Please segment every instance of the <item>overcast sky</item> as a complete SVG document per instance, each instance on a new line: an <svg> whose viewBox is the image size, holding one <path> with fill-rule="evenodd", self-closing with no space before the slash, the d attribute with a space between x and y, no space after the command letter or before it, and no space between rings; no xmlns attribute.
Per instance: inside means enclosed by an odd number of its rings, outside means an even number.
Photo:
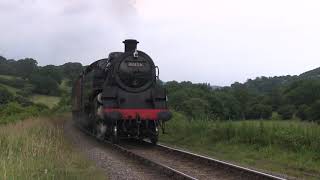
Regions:
<svg viewBox="0 0 320 180"><path fill-rule="evenodd" d="M106 57L110 51L123 51L122 41L127 38L134 38L140 41L138 48L148 53L160 68L160 78L166 81L171 80L189 80L195 82L208 82L213 85L229 85L236 81L243 82L247 79L259 76L294 75L320 66L320 0L135 0L4 0L0 0L0 55L16 59L27 57L35 58L42 65L52 64L59 65L69 61L80 62L84 64L89 64L95 60Z"/></svg>

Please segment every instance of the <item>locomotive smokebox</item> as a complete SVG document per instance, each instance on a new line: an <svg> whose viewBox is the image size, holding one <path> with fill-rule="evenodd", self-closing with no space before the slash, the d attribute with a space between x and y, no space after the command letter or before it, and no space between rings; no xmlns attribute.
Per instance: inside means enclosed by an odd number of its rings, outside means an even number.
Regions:
<svg viewBox="0 0 320 180"><path fill-rule="evenodd" d="M128 39L122 42L125 44L125 52L133 52L137 49L137 45L139 42L137 40L133 39Z"/></svg>

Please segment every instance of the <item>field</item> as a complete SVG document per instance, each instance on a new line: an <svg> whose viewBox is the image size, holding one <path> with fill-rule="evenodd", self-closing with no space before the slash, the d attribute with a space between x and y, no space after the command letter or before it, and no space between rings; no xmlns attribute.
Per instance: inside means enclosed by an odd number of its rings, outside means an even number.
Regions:
<svg viewBox="0 0 320 180"><path fill-rule="evenodd" d="M20 78L18 77L7 75L0 75L0 79L1 78L9 80L13 80L15 78Z"/></svg>
<svg viewBox="0 0 320 180"><path fill-rule="evenodd" d="M0 179L105 179L105 176L93 165L88 162L79 152L74 150L67 140L64 137L61 118L37 118L35 119L28 119L14 124L4 125L0 126Z"/></svg>
<svg viewBox="0 0 320 180"><path fill-rule="evenodd" d="M221 122L217 121L210 121L194 120L188 121L182 114L175 113L173 120L167 124L167 134L161 135L160 139L163 143L193 151L194 152L229 161L242 165L279 173L301 178L316 179L320 179L320 126L316 124L296 121L258 121L225 121Z"/></svg>
<svg viewBox="0 0 320 180"><path fill-rule="evenodd" d="M51 108L58 104L58 103L60 99L60 97L53 96L43 95L36 94L31 96L30 100L35 103L40 103L45 105L49 107L50 108Z"/></svg>

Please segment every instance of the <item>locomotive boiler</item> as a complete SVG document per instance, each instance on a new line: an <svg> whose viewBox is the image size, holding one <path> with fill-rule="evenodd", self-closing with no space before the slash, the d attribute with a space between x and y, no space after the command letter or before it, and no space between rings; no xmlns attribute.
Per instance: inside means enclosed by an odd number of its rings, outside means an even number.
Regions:
<svg viewBox="0 0 320 180"><path fill-rule="evenodd" d="M167 106L167 97L166 90L158 83L159 77L159 70L151 58L144 52L137 50L138 41L130 39L123 41L125 48L124 52L113 52L109 54L108 58L98 60L89 65L80 75L73 86L72 93L72 108L73 118L76 124L90 132L100 139L108 139L117 144L120 138L134 138L143 139L148 138L154 144L158 142L159 128L164 127L164 123L170 119L172 115Z"/></svg>

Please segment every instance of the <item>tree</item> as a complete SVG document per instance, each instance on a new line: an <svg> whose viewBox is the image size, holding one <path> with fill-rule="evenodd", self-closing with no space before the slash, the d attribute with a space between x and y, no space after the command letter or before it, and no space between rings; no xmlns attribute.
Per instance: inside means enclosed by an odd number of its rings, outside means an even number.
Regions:
<svg viewBox="0 0 320 180"><path fill-rule="evenodd" d="M310 105L315 102L316 99L320 99L320 80L312 79L308 79L304 80L301 80L294 82L287 87L284 92L284 95L288 103L293 104L298 106L303 104Z"/></svg>
<svg viewBox="0 0 320 180"><path fill-rule="evenodd" d="M67 78L70 79L71 85L73 81L79 76L83 69L83 67L81 63L77 63L69 62L67 63L66 63L61 66L60 66L62 70L63 75Z"/></svg>
<svg viewBox="0 0 320 180"><path fill-rule="evenodd" d="M245 112L247 111L248 107L248 103L251 97L247 88L242 84L237 82L231 85L233 94L234 96L241 105L240 108L241 114L241 118L244 119L245 119Z"/></svg>
<svg viewBox="0 0 320 180"><path fill-rule="evenodd" d="M204 117L208 115L208 113L209 105L207 101L199 98L191 98L186 100L182 103L182 104L184 108L183 112L184 111L189 117L195 118L200 117Z"/></svg>
<svg viewBox="0 0 320 180"><path fill-rule="evenodd" d="M37 61L31 58L27 58L19 60L16 63L16 72L18 76L20 76L25 79L29 78L32 73L37 69L37 63L38 65Z"/></svg>
<svg viewBox="0 0 320 180"><path fill-rule="evenodd" d="M50 77L44 76L38 75L40 74L36 74L32 76L31 75L30 81L34 87L34 92L37 93L48 95L59 95L60 93L57 82L53 79Z"/></svg>
<svg viewBox="0 0 320 180"><path fill-rule="evenodd" d="M36 73L40 75L50 77L55 80L58 84L60 84L62 80L62 76L63 76L61 71L59 70L57 66L51 65L46 65L48 66L40 67L39 69Z"/></svg>
<svg viewBox="0 0 320 180"><path fill-rule="evenodd" d="M246 116L248 120L249 119L269 119L271 117L272 113L272 107L270 105L258 104L253 104L255 105L251 105L248 111Z"/></svg>
<svg viewBox="0 0 320 180"><path fill-rule="evenodd" d="M295 109L294 105L285 105L283 106L278 109L278 113L282 118L282 119L286 120L291 119L295 111Z"/></svg>

